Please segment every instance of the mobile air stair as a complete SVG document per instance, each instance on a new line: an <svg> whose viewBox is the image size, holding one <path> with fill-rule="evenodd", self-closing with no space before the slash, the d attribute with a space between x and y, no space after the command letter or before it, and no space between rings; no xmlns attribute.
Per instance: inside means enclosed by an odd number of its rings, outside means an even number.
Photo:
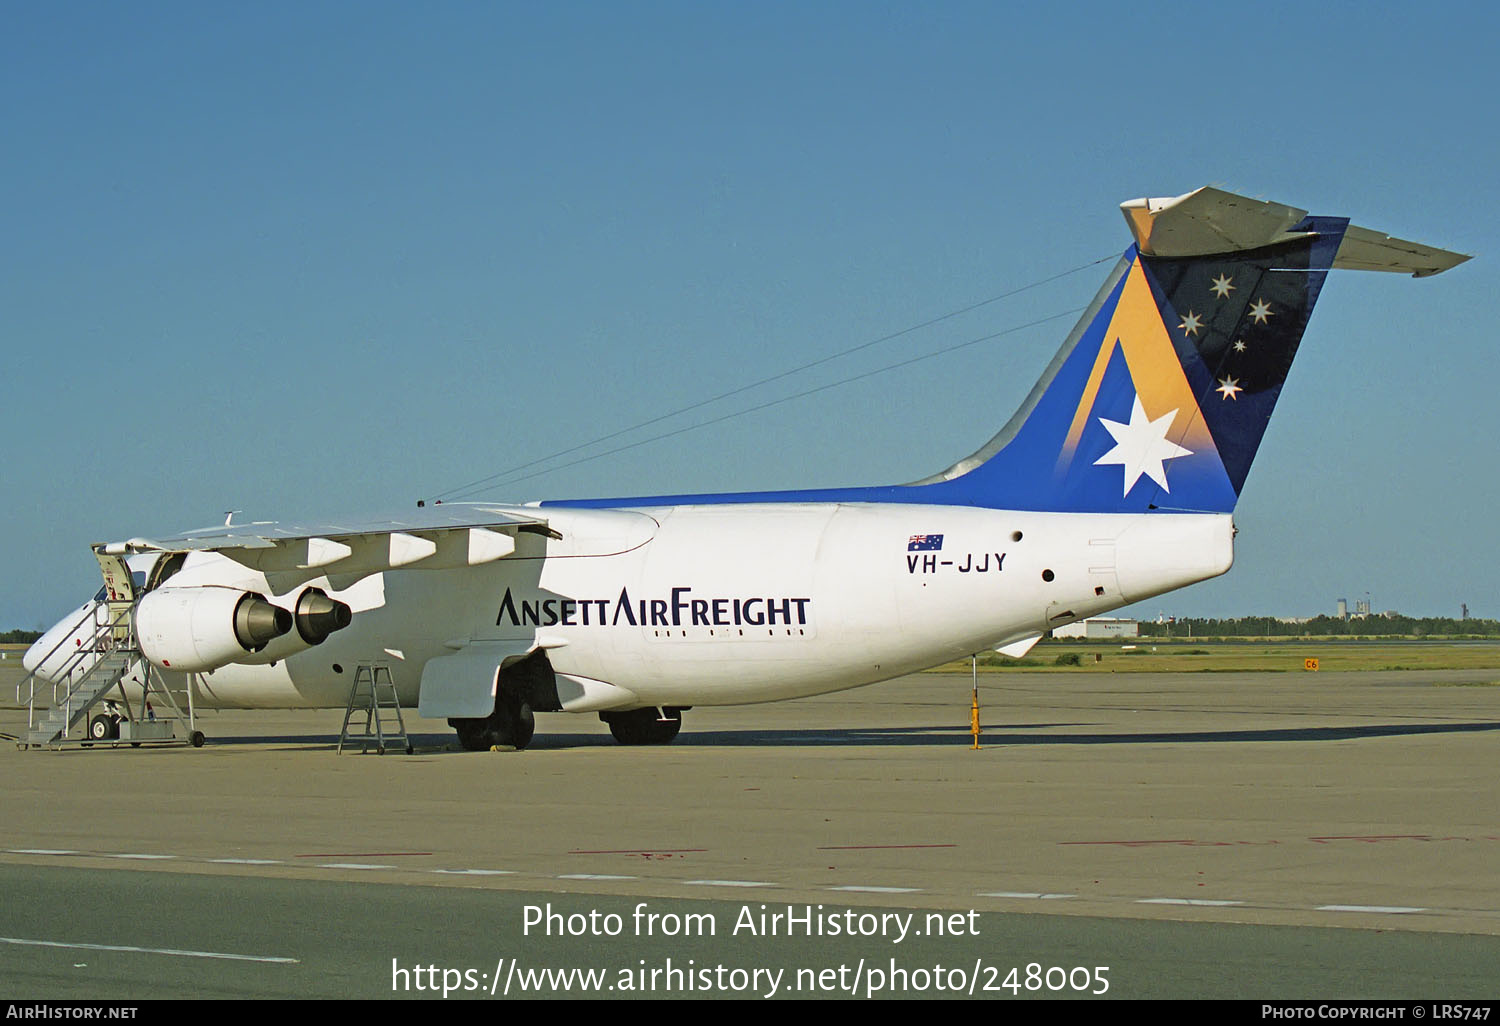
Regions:
<svg viewBox="0 0 1500 1026"><path fill-rule="evenodd" d="M25 701L28 712L27 731L17 742L22 749L105 746L184 745L202 746L205 736L195 728L189 692L189 712L185 715L160 676L140 652L134 635L130 603L92 604L60 642L39 661L56 681L43 679L31 671L17 686L17 701Z"/></svg>

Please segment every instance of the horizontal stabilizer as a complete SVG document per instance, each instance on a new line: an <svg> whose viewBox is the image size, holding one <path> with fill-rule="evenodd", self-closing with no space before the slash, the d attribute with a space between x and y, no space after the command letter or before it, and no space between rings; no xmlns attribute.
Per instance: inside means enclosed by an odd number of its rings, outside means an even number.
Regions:
<svg viewBox="0 0 1500 1026"><path fill-rule="evenodd" d="M1336 269L1391 271L1409 273L1416 277L1424 277L1439 273L1468 260L1469 256L1391 237L1379 232L1351 225L1346 231L1343 242L1332 265Z"/></svg>
<svg viewBox="0 0 1500 1026"><path fill-rule="evenodd" d="M1177 197L1135 199L1120 205L1142 255L1171 258L1195 257L1249 250L1312 236L1306 210L1237 195L1211 187L1205 187ZM1373 230L1350 225L1331 266L1335 269L1395 271L1421 277L1439 273L1470 259L1465 255L1395 238Z"/></svg>

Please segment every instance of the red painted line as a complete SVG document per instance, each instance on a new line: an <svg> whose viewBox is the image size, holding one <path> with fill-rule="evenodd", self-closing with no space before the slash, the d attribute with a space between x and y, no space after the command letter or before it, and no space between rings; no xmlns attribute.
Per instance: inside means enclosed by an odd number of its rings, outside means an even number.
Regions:
<svg viewBox="0 0 1500 1026"><path fill-rule="evenodd" d="M300 858L338 858L361 857L393 857L416 856L431 856L432 852L366 852L362 853L337 853L315 854L300 854L293 857Z"/></svg>
<svg viewBox="0 0 1500 1026"><path fill-rule="evenodd" d="M820 847L814 850L873 850L896 849L919 849L942 848L956 848L957 844L909 844L905 845L868 845L846 846L826 846Z"/></svg>
<svg viewBox="0 0 1500 1026"><path fill-rule="evenodd" d="M570 850L567 854L644 854L705 852L709 849L637 849L633 850Z"/></svg>

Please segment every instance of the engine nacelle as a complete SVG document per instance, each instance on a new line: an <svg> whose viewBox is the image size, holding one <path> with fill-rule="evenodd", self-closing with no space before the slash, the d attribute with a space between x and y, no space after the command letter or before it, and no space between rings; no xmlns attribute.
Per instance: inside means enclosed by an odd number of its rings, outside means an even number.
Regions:
<svg viewBox="0 0 1500 1026"><path fill-rule="evenodd" d="M273 598L269 601L291 613L294 629L282 635L251 655L244 656L234 661L253 664L272 663L322 643L333 633L348 626L352 620L352 611L346 603L330 598L321 588L309 587L299 592Z"/></svg>
<svg viewBox="0 0 1500 1026"><path fill-rule="evenodd" d="M143 596L135 611L135 628L141 651L157 667L182 672L203 672L241 660L248 654L259 651L294 628L294 615L259 595L235 589L210 586L162 587Z"/></svg>

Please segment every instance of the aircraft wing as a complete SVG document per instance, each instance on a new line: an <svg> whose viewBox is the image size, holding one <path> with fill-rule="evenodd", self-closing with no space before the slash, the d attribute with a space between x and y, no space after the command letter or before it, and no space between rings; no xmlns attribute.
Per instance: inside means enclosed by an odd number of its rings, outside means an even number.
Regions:
<svg viewBox="0 0 1500 1026"><path fill-rule="evenodd" d="M515 553L520 533L559 537L535 508L486 504L444 504L410 510L395 518L351 518L319 523L253 522L187 531L172 537L132 539L93 546L99 553L117 555L146 552L179 553L216 552L264 575L277 591L325 575L338 589L370 574L397 569L448 569L491 562Z"/></svg>

